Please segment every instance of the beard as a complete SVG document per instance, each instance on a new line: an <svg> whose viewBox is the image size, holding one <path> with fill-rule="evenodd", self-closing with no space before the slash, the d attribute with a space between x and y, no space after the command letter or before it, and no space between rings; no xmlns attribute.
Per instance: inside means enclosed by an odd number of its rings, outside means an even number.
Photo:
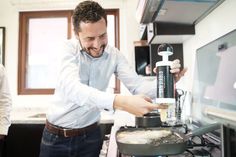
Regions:
<svg viewBox="0 0 236 157"><path fill-rule="evenodd" d="M84 51L92 57L94 58L98 58L102 56L104 52L104 50L106 46L106 44L102 44L100 48L100 52L99 50L95 55L96 56L93 55L91 51L93 51L97 49L93 47L89 47L87 48L82 46L81 42L79 39L80 46L81 46L83 51Z"/></svg>
<svg viewBox="0 0 236 157"><path fill-rule="evenodd" d="M87 48L83 47L83 50L87 52L87 54L88 54L94 58L98 58L102 56L104 52L104 50L106 46L104 43L103 46L102 44L98 52L97 49L98 48L90 47Z"/></svg>

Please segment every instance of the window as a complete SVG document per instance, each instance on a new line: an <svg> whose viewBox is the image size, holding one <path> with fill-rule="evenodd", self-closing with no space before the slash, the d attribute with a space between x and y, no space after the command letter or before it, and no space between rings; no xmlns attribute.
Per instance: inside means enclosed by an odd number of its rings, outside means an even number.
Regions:
<svg viewBox="0 0 236 157"><path fill-rule="evenodd" d="M54 92L55 82L55 73L53 65L54 57L58 53L57 45L64 41L66 38L70 39L73 33L71 19L72 11L41 11L39 12L20 12L19 45L19 58L18 81L18 94L51 94ZM119 13L118 9L111 9L107 10L108 16L107 15L108 23L108 38L109 44L115 46L119 49ZM119 81L113 76L110 82L109 87L113 89L115 93L119 93L120 85Z"/></svg>

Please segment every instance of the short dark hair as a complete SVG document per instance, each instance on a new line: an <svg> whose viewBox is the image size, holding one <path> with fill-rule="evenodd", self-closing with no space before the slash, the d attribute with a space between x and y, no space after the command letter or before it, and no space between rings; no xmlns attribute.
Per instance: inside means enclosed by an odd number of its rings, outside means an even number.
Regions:
<svg viewBox="0 0 236 157"><path fill-rule="evenodd" d="M104 9L96 2L89 0L85 1L84 1L78 4L74 10L72 17L73 21L73 25L75 33L81 31L80 26L80 22L93 23L98 21L103 18L104 18L107 25L107 21L105 9Z"/></svg>

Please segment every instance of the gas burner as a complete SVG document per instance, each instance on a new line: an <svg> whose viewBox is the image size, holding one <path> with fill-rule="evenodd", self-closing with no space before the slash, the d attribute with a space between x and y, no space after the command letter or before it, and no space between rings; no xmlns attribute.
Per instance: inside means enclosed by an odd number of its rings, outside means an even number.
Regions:
<svg viewBox="0 0 236 157"><path fill-rule="evenodd" d="M202 148L200 149L195 149L190 151L191 153L192 155L193 153L193 157L211 157L211 154L206 150Z"/></svg>
<svg viewBox="0 0 236 157"><path fill-rule="evenodd" d="M172 155L167 157L211 157L211 154L209 152L202 148L198 149L188 150L190 149L186 150L184 153L177 155Z"/></svg>
<svg viewBox="0 0 236 157"><path fill-rule="evenodd" d="M187 151L185 151L185 152L181 154L168 156L169 157L193 157L193 154L191 152ZM163 157L165 157L164 155Z"/></svg>

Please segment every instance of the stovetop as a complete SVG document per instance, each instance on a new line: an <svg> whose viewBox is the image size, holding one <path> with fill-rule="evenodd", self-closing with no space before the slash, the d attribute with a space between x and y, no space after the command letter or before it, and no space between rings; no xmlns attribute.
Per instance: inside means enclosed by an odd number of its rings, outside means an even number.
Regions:
<svg viewBox="0 0 236 157"><path fill-rule="evenodd" d="M187 148L185 152L181 154L176 155L172 155L168 156L168 157L220 157L222 156L221 149L221 143L220 139L214 137L214 139L210 133L199 136L194 136L189 139L187 143ZM179 130L179 131L183 133L187 133L189 130L187 126L187 125L179 125L174 127L174 128ZM120 154L119 153L119 157L144 157L144 156L131 156ZM160 157L167 157L167 156L157 156ZM149 157L151 157L152 156L148 156Z"/></svg>
<svg viewBox="0 0 236 157"><path fill-rule="evenodd" d="M210 138L205 136L207 135L202 135L204 136L195 136L190 139L188 143L188 147L186 151L182 154L169 156L170 157L221 157L221 146L219 142L217 141L215 141L213 142L208 139Z"/></svg>

